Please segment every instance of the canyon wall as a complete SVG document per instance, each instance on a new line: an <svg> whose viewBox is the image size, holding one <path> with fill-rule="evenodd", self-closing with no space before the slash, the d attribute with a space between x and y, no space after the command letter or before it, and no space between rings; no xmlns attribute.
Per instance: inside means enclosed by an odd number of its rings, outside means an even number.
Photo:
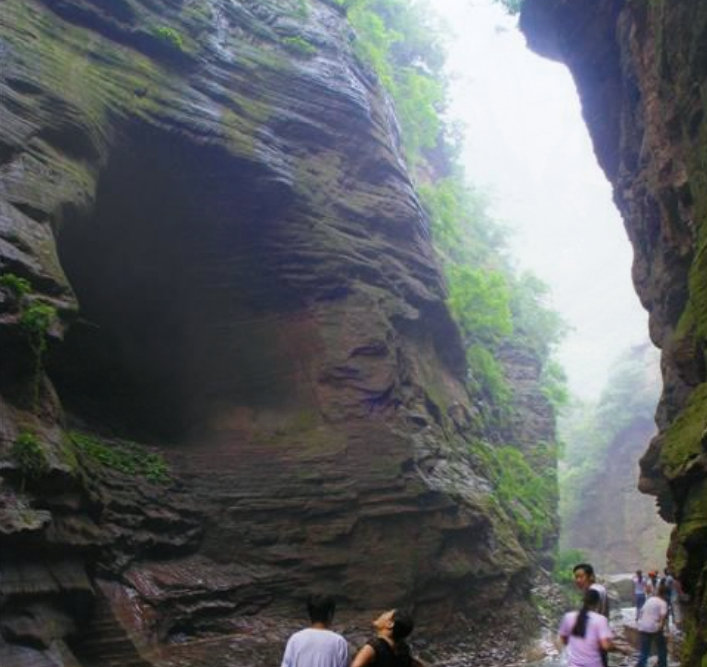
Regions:
<svg viewBox="0 0 707 667"><path fill-rule="evenodd" d="M628 349L614 360L608 380L597 403L581 403L566 410L560 421L560 434L565 445L560 469L561 507L562 527L560 545L561 550L580 549L600 572L612 574L633 572L637 569L663 571L671 526L657 516L655 499L640 492L636 484L639 462L648 442L656 433L654 415L660 389L660 372L657 350L647 342Z"/></svg>
<svg viewBox="0 0 707 667"><path fill-rule="evenodd" d="M662 517L676 523L670 550L671 562L692 601L692 612L682 664L697 667L707 653L707 381L707 135L707 5L700 0L682 0L675 2L636 0L581 2L558 0L527 0L520 21L531 46L539 53L565 62L574 76L599 163L613 185L615 199L634 250L633 278L640 300L650 314L650 336L662 352L663 392L656 415L658 431L641 460L639 488L657 498Z"/></svg>
<svg viewBox="0 0 707 667"><path fill-rule="evenodd" d="M0 373L2 665L133 665L139 658L108 657L89 635L109 631L147 656L156 646L242 631L245 625L272 622L283 634L291 627L276 619L301 619L303 597L310 591L336 594L342 618L367 617L373 610L411 604L421 624L498 623L503 614L528 620L533 554L521 544L516 525L501 509L470 443L480 437L478 411L466 389L466 364L459 334L450 316L425 217L401 156L396 118L373 73L354 55L352 34L340 8L331 3L248 0L3 0L0 15L1 98L0 155L0 339L3 361ZM526 387L518 394L541 416L532 438L553 439L554 420L537 389ZM525 381L540 369L516 359L514 372Z"/></svg>

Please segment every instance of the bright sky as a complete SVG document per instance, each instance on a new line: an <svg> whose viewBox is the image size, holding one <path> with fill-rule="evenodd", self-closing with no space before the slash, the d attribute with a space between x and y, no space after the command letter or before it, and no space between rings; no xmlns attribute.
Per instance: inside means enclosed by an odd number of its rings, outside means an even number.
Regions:
<svg viewBox="0 0 707 667"><path fill-rule="evenodd" d="M559 353L573 391L586 399L598 397L610 364L623 349L647 340L647 318L632 287L630 272L632 251L619 214L612 201L610 186L597 163L572 79L566 67L540 58L527 49L516 20L491 0L434 0L430 4L447 19L457 35L449 45L449 70L452 77L452 115L466 126L463 160L470 181L491 193L495 217L515 229L512 250L521 268L529 268L553 288L553 306L574 327Z"/></svg>

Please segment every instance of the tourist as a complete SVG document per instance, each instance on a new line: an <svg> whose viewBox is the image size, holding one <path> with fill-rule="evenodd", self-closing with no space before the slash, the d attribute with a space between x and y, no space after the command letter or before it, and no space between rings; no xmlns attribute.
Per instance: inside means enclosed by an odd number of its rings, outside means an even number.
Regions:
<svg viewBox="0 0 707 667"><path fill-rule="evenodd" d="M563 616L559 629L559 639L567 648L568 667L604 667L604 657L612 647L612 634L607 618L598 612L602 603L599 591L588 587L584 595L582 607L580 611L569 612Z"/></svg>
<svg viewBox="0 0 707 667"><path fill-rule="evenodd" d="M633 578L633 584L634 598L636 610L636 621L639 618L641 609L646 601L646 579L639 568Z"/></svg>
<svg viewBox="0 0 707 667"><path fill-rule="evenodd" d="M668 605L666 600L668 592L665 583L660 583L656 595L649 598L643 607L637 625L640 636L640 656L636 667L646 667L651 648L655 644L658 657L657 667L667 667L667 649L664 628L668 612Z"/></svg>
<svg viewBox="0 0 707 667"><path fill-rule="evenodd" d="M677 593L677 587L675 584L675 580L669 568L667 566L664 570L664 575L660 582L666 586L667 594L666 601L668 605L668 622L672 621L675 626L677 624L675 612Z"/></svg>
<svg viewBox="0 0 707 667"><path fill-rule="evenodd" d="M646 585L646 590L648 598L657 594L658 586L658 575L656 570L648 571L648 577Z"/></svg>
<svg viewBox="0 0 707 667"><path fill-rule="evenodd" d="M605 587L596 582L595 574L593 566L588 563L581 563L574 566L573 571L575 584L579 590L583 593L590 589L596 590L600 597L600 604L597 611L607 618L609 617L609 608L608 595Z"/></svg>
<svg viewBox="0 0 707 667"><path fill-rule="evenodd" d="M590 590L594 590L599 597L599 603L595 611L601 614L608 620L609 614L609 608L608 595L605 587L596 582L595 574L593 566L588 563L581 563L574 566L573 571L575 584L584 595ZM603 667L608 667L608 653L602 649L601 652L601 660Z"/></svg>
<svg viewBox="0 0 707 667"><path fill-rule="evenodd" d="M373 627L377 636L360 649L353 661L351 667L423 667L422 663L412 656L410 648L404 639L412 632L414 625L413 620L409 613L399 609L393 609L383 613L373 621Z"/></svg>
<svg viewBox="0 0 707 667"><path fill-rule="evenodd" d="M336 603L332 597L323 595L310 595L307 602L307 608L311 623L310 627L294 633L288 640L282 662L282 667L346 667L348 663L348 644L343 637L329 629L335 613Z"/></svg>

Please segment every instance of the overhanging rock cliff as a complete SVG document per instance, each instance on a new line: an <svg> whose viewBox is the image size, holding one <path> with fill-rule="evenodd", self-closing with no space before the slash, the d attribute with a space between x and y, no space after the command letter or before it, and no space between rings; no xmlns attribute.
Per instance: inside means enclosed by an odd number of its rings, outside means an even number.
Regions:
<svg viewBox="0 0 707 667"><path fill-rule="evenodd" d="M39 664L38 653L72 664L65 638L75 638L100 589L138 644L234 630L245 615L300 615L301 595L308 590L336 592L348 613L417 602L419 619L447 623L459 613L481 620L527 596L530 564L470 452L474 411L464 387L465 362L459 336L446 308L425 220L398 150L395 117L374 78L353 56L350 32L340 10L324 2L129 0L4 0L1 13L0 251L3 273L29 281L30 295L4 284L0 318L2 475L2 588L4 655L15 664ZM40 302L57 309L45 328L50 348L41 355L27 340L27 311ZM10 453L19 441L35 467L23 470ZM172 479L157 466L157 452L171 463Z"/></svg>
<svg viewBox="0 0 707 667"><path fill-rule="evenodd" d="M671 560L692 600L693 612L683 665L703 665L707 649L707 279L707 8L701 0L566 2L562 0L526 0L521 22L532 48L545 55L564 61L573 73L599 161L614 187L614 196L634 249L633 279L640 299L650 314L650 336L661 349L664 387L656 418L659 431L641 461L640 489L656 496L662 517L675 522Z"/></svg>

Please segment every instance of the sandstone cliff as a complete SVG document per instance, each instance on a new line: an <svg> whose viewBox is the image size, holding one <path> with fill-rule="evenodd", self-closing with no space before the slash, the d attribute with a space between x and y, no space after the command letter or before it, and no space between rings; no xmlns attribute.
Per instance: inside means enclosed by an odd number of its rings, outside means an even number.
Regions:
<svg viewBox="0 0 707 667"><path fill-rule="evenodd" d="M614 187L614 195L635 251L633 277L639 297L650 314L650 331L653 342L661 348L664 389L656 417L659 431L641 460L640 489L657 497L662 517L676 522L671 557L682 583L692 597L694 612L683 664L697 666L707 653L707 393L705 349L707 338L707 125L704 114L707 103L707 5L700 0L674 2L635 0L580 2L557 0L526 0L521 24L534 50L565 62L574 74L598 160Z"/></svg>
<svg viewBox="0 0 707 667"><path fill-rule="evenodd" d="M414 602L419 620L441 623L526 611L531 561L469 448L477 426L465 383L466 367L457 329L449 316L426 222L399 151L396 119L374 76L353 56L352 36L340 9L326 2L293 3L283 0L3 0L1 13L0 258L4 275L28 281L29 292L8 280L2 287L0 400L3 665L76 664L72 648L84 664L120 664L121 659L79 640L110 625L113 645L137 645L143 653L165 642L239 631L247 618L300 617L302 596L309 590L334 592L347 615Z"/></svg>

